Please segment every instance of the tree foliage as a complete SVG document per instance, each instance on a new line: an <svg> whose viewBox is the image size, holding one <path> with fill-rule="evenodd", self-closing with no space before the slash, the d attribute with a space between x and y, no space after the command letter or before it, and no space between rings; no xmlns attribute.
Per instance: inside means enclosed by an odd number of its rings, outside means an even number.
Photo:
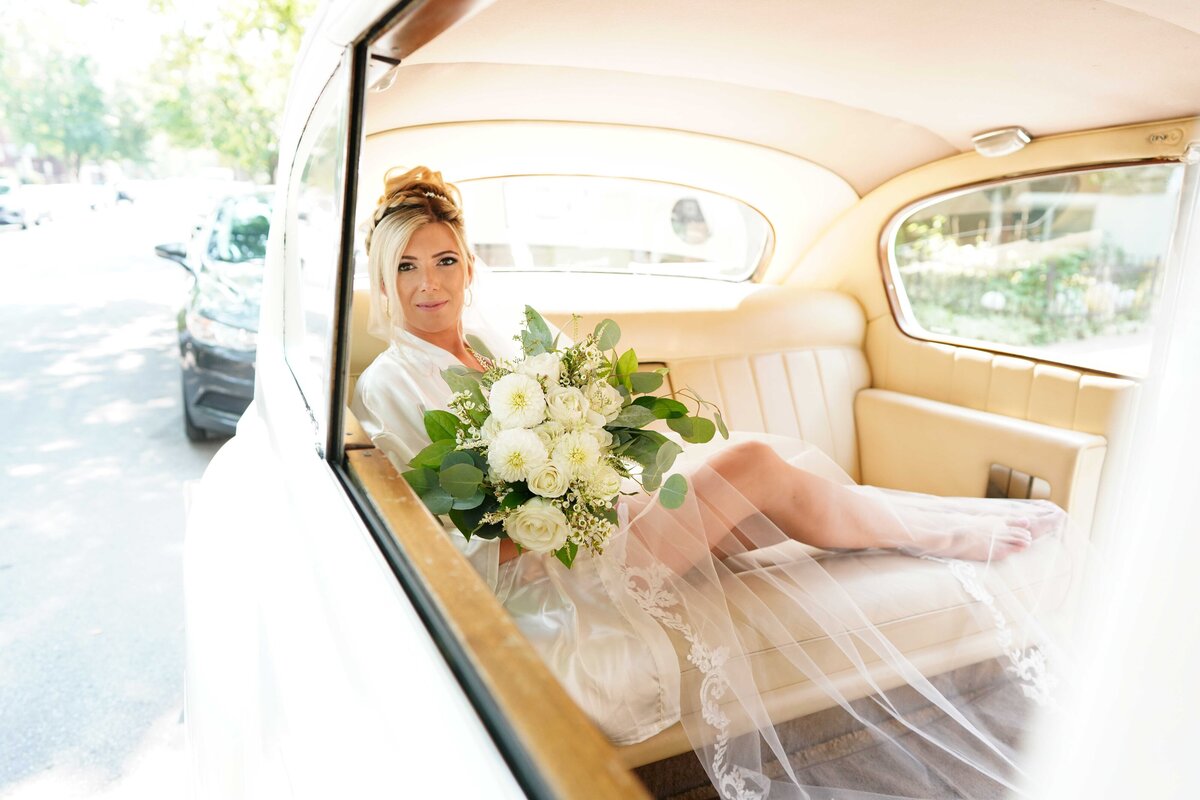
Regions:
<svg viewBox="0 0 1200 800"><path fill-rule="evenodd" d="M179 146L212 148L230 164L251 177L271 177L277 164L277 124L283 110L290 73L300 45L304 23L312 13L315 0L239 0L212 5L199 12L195 4L178 4L173 0L152 0L151 6L161 13L176 13L186 21L176 34L164 41L163 54L156 69L158 89L154 104L154 125Z"/></svg>
<svg viewBox="0 0 1200 800"><path fill-rule="evenodd" d="M126 92L106 92L96 81L96 68L89 56L68 54L48 44L37 47L9 48L6 41L0 43L0 84L5 87L0 98L0 116L8 134L18 144L31 145L41 157L56 158L77 174L81 163L88 160L101 161L107 158L143 159L149 134L136 103Z"/></svg>
<svg viewBox="0 0 1200 800"><path fill-rule="evenodd" d="M121 89L107 91L96 82L96 67L88 56L68 53L49 43L39 43L19 27L0 37L0 117L9 136L23 145L31 145L40 156L59 159L76 173L85 160L125 159L144 160L149 133L138 105L130 94ZM8 46L22 39L25 44L20 48Z"/></svg>

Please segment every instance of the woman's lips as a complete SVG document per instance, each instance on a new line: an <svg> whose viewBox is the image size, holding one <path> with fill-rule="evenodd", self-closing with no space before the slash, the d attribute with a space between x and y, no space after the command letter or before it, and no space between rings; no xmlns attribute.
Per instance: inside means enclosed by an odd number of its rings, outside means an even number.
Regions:
<svg viewBox="0 0 1200 800"><path fill-rule="evenodd" d="M416 306L420 309L426 311L434 311L440 309L448 303L448 300L441 300L443 301L421 303L417 303Z"/></svg>

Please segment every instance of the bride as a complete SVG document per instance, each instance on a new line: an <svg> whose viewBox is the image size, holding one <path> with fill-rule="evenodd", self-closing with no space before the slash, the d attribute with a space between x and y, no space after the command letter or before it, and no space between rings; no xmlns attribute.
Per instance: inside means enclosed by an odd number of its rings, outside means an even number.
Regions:
<svg viewBox="0 0 1200 800"><path fill-rule="evenodd" d="M822 788L839 796L998 796L1022 784L1018 743L1026 698L1042 698L1050 682L1041 669L1048 646L1022 647L1046 637L1036 616L1039 592L1004 585L1018 570L991 567L1024 551L1055 547L1067 520L1050 502L943 498L857 486L829 459L803 441L735 432L729 441L690 448L677 463L692 487L683 506L670 511L643 493L621 498L618 530L600 557L581 552L570 570L548 555L518 552L510 540L452 537L574 699L616 744L638 743L681 721L715 791L722 797L809 797ZM476 335L497 358L514 357L517 319L490 317L466 234L459 194L435 172L422 167L389 175L367 232L372 332L390 344L359 378L351 407L365 430L401 471L428 442L422 414L445 406L451 392L439 373L455 363L483 371L488 359L467 342ZM978 687L956 686L953 674L929 681L871 619L881 601L867 581L841 582L838 561L899 554L934 562L955 575L964 605L975 601L997 636L1001 678L1019 686L1009 700L975 703ZM824 760L796 753L794 730L768 714L770 678L763 674L764 655L824 691L855 725L853 752ZM865 701L843 694L845 675L834 676L795 641L816 630L872 691ZM920 703L900 703L894 687L903 687Z"/></svg>

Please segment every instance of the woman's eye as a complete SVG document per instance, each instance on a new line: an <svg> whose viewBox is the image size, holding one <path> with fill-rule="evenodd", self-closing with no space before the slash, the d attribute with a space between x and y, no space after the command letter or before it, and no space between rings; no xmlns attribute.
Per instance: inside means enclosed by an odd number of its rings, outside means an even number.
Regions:
<svg viewBox="0 0 1200 800"><path fill-rule="evenodd" d="M459 262L456 257L451 256L447 256L440 260L439 263L440 266L451 266Z"/></svg>
<svg viewBox="0 0 1200 800"><path fill-rule="evenodd" d="M399 272L404 272L411 271L416 266L409 262L402 262L398 265L397 270Z"/></svg>

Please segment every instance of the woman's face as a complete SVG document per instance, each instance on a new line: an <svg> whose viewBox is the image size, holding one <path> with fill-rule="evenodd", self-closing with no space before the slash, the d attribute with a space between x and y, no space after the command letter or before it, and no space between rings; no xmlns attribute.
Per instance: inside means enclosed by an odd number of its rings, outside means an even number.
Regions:
<svg viewBox="0 0 1200 800"><path fill-rule="evenodd" d="M417 229L400 255L397 266L396 287L406 329L423 338L457 330L464 306L464 296L472 276L472 265L460 250L456 239L448 226L441 222L427 224Z"/></svg>

